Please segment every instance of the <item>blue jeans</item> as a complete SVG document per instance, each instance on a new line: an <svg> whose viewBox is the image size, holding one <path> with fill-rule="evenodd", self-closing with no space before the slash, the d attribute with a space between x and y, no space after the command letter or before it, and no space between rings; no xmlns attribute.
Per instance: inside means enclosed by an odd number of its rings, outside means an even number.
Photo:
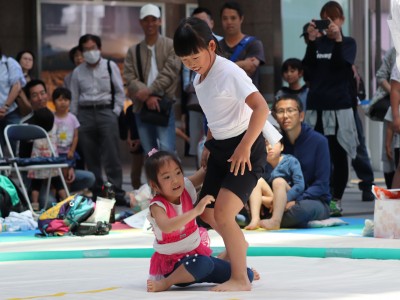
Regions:
<svg viewBox="0 0 400 300"><path fill-rule="evenodd" d="M138 113L135 114L135 119L138 130L140 141L145 153L146 154L152 150L153 148L157 148L159 150L163 150L173 152L175 152L176 146L175 121L175 116L172 108L169 120L168 126L158 126L147 123L142 122L140 118L140 114Z"/></svg>
<svg viewBox="0 0 400 300"><path fill-rule="evenodd" d="M371 164L370 160L365 143L365 138L362 125L361 120L357 111L358 110L354 110L354 115L356 126L359 142L357 149L357 153L356 158L351 161L352 165L355 172L357 176L361 181L359 183L359 190L371 190L371 187L374 181L374 175Z"/></svg>
<svg viewBox="0 0 400 300"><path fill-rule="evenodd" d="M305 200L296 201L296 204L283 214L281 225L282 228L307 228L308 221L318 220L322 220L330 218L330 212L329 207L327 203L319 200L313 200L303 199Z"/></svg>
<svg viewBox="0 0 400 300"><path fill-rule="evenodd" d="M96 179L93 173L89 171L77 169L75 171L75 179L71 184L70 188L70 192L76 192L84 190L85 188L90 189L94 184Z"/></svg>
<svg viewBox="0 0 400 300"><path fill-rule="evenodd" d="M188 257L185 257L179 262L175 265L174 270L176 270L179 266L183 264L187 271L195 278L194 282L178 284L175 285L182 287L190 285L196 283L201 283L205 282L210 283L221 283L225 282L229 280L231 275L231 264L227 261L211 256L196 255L192 255ZM254 278L254 272L249 268L247 268L247 272L250 282L252 282ZM166 275L167 278L172 272Z"/></svg>

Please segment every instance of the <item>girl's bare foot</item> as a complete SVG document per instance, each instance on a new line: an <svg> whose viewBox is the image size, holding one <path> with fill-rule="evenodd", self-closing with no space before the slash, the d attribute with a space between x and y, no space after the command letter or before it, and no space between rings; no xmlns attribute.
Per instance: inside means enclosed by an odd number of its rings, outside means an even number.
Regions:
<svg viewBox="0 0 400 300"><path fill-rule="evenodd" d="M254 220L253 218L250 223L246 226L243 228L246 230L255 230L259 228L260 227L259 225L260 219Z"/></svg>
<svg viewBox="0 0 400 300"><path fill-rule="evenodd" d="M259 222L259 225L263 228L267 230L279 230L280 228L280 221L272 219L264 219Z"/></svg>
<svg viewBox="0 0 400 300"><path fill-rule="evenodd" d="M169 289L169 287L165 280L161 280L155 281L157 280L149 280L151 279L147 280L147 292L157 292L164 291L168 289Z"/></svg>
<svg viewBox="0 0 400 300"><path fill-rule="evenodd" d="M260 278L260 274L253 268L250 269L253 271L253 281L261 279Z"/></svg>
<svg viewBox="0 0 400 300"><path fill-rule="evenodd" d="M249 281L245 282L246 281L240 281L232 279L229 280L212 288L211 291L219 292L238 291L250 291L251 289L251 284Z"/></svg>

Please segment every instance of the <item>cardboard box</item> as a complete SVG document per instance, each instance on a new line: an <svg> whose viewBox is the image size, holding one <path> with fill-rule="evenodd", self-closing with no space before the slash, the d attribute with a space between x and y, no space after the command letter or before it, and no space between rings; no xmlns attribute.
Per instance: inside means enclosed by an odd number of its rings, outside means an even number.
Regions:
<svg viewBox="0 0 400 300"><path fill-rule="evenodd" d="M400 239L400 199L391 199L389 200L375 200L374 217L374 237L381 238Z"/></svg>

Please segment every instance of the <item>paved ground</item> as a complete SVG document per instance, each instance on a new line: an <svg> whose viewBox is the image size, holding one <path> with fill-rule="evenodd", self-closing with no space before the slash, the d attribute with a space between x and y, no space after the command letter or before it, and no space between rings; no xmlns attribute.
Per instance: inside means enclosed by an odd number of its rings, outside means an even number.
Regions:
<svg viewBox="0 0 400 300"><path fill-rule="evenodd" d="M361 202L361 191L359 191L357 184L358 180L355 174L351 169L350 174L350 179L347 187L342 201L343 213L343 217L352 217L373 219L374 206L374 202ZM191 175L195 170L195 166L194 159L186 157L182 159L185 172L185 175ZM127 192L132 190L130 183L129 171L130 173L130 165L125 163L124 168L124 187ZM375 183L381 186L385 186L382 172L375 172ZM144 182L145 178L142 174L142 181Z"/></svg>

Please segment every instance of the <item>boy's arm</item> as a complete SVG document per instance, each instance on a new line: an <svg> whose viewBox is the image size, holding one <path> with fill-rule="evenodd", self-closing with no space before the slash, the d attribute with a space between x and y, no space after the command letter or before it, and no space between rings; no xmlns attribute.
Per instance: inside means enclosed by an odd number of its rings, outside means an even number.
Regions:
<svg viewBox="0 0 400 300"><path fill-rule="evenodd" d="M290 167L292 177L293 185L289 191L287 193L287 202L291 201L296 200L298 196L300 196L303 192L305 187L303 174L301 170L301 167L299 162L294 156L291 160Z"/></svg>

